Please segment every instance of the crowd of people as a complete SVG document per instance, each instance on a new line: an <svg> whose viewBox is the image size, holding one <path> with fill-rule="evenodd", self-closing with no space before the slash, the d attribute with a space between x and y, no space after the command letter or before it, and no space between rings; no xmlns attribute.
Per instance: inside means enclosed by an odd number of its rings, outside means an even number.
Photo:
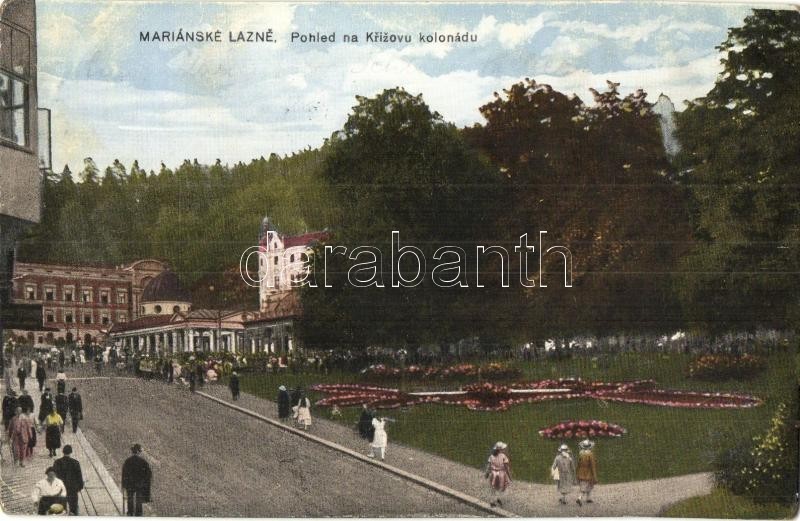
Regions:
<svg viewBox="0 0 800 521"><path fill-rule="evenodd" d="M0 459L5 460L4 448L7 444L14 466L24 467L32 460L37 446L44 445L53 461L46 469L44 478L34 484L31 496L37 514L59 514L80 515L78 494L85 487L80 462L73 458L73 447L69 443L62 446L67 420L71 425L72 435L77 434L84 412L83 399L74 385L68 395L65 368L86 363L86 352L75 350L68 357L63 350L57 353L32 354L15 353L14 360L17 366L15 373L19 393L10 386L11 374L6 375L6 393L2 401L2 435L0 439ZM141 447L137 444L132 449L133 454L123 465L122 484L128 499L126 507L128 515L142 515L142 504L149 500L151 474L149 465L141 456ZM95 357L95 368L99 374L103 365L115 363L116 354L113 349L102 353L98 349L88 355ZM29 377L34 377L41 396L38 411L27 387ZM56 390L54 395L48 384L48 371L57 371L55 378Z"/></svg>
<svg viewBox="0 0 800 521"><path fill-rule="evenodd" d="M67 395L64 367L71 365L73 357L82 361L85 355L72 353L68 358L62 352L54 365L46 359L21 357L16 375L19 382L20 396L10 389L3 401L3 422L14 462L22 466L30 459L37 442L37 434L44 434L45 445L51 458L55 458L61 446L66 420L71 419L72 432L76 433L83 414L83 403L76 387ZM159 378L169 383L179 380L187 384L192 392L223 375L229 376L228 385L233 401L238 400L241 394L239 371L248 369L248 360L243 356L196 358L192 355L187 358L155 357L123 354L110 356L107 350L106 356L96 355L100 364L115 363L112 357L132 366L134 373L146 378ZM569 496L578 485L579 494L574 501L580 506L593 502L591 492L597 481L597 464L593 451L593 442L585 440L579 444L578 456L574 457L566 444L560 446L550 469L561 504L567 504ZM56 460L43 480L36 484L34 496L39 511L44 514L61 503L53 500L53 496L64 497L65 510L77 513L77 502L71 501L82 485L82 481L74 477L75 472L63 469L74 468L70 446L66 445L62 451L63 457ZM396 364L419 363L424 353L411 355L404 351L367 350L362 352L332 352L307 358L308 364L321 370L333 367L350 368L389 358ZM127 514L141 515L143 503L149 501L149 485L151 473L138 445L134 445L131 456L123 469L123 484L127 497ZM511 466L507 443L497 442L490 451L485 472L492 495L491 506L502 506L505 492L511 484ZM368 444L368 457L386 460L388 442L387 424L395 420L382 416L364 404L357 426L358 433ZM307 430L312 426L311 401L302 387L288 389L281 384L276 398L279 420L287 422L293 419L297 428ZM34 376L42 394L38 413L35 417L33 401L25 388L29 375ZM55 396L46 385L50 367L58 367ZM270 361L267 370L291 365L291 360ZM334 408L331 417L341 412Z"/></svg>
<svg viewBox="0 0 800 521"><path fill-rule="evenodd" d="M579 452L576 459L567 444L560 445L550 469L550 475L555 484L559 503L567 506L569 497L577 485L579 493L575 502L580 506L594 502L591 495L593 489L598 482L597 467L597 460L593 450L595 443L588 439L584 439L578 445ZM492 496L491 506L502 506L504 495L511 483L511 465L508 453L508 445L499 440L492 448L486 464L485 476L488 480Z"/></svg>

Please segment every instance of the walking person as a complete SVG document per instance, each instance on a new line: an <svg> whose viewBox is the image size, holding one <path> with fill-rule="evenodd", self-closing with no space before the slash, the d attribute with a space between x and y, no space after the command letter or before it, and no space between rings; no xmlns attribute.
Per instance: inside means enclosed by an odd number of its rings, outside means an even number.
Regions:
<svg viewBox="0 0 800 521"><path fill-rule="evenodd" d="M57 388L56 393L65 393L66 385L66 375L62 369L57 373L56 378Z"/></svg>
<svg viewBox="0 0 800 521"><path fill-rule="evenodd" d="M240 393L240 383L238 374L235 370L231 374L229 381L229 386L232 396L233 401L238 400Z"/></svg>
<svg viewBox="0 0 800 521"><path fill-rule="evenodd" d="M68 398L62 390L55 396L55 404L56 410L60 417L65 420L69 411L68 402ZM64 431L65 423L66 422L62 421L61 428L61 433L65 432Z"/></svg>
<svg viewBox="0 0 800 521"><path fill-rule="evenodd" d="M17 368L17 377L19 382L19 386L20 390L25 390L25 382L28 374L23 363Z"/></svg>
<svg viewBox="0 0 800 521"><path fill-rule="evenodd" d="M583 502L592 503L591 494L594 487L597 483L597 463L596 458L593 452L594 442L586 439L579 444L579 451L576 475L580 492L580 496L576 501L579 506L582 506Z"/></svg>
<svg viewBox="0 0 800 521"><path fill-rule="evenodd" d="M202 362L197 364L196 370L197 384L200 388L204 388L205 378L205 374L204 365Z"/></svg>
<svg viewBox="0 0 800 521"><path fill-rule="evenodd" d="M127 516L143 516L142 504L150 501L150 492L152 476L152 472L148 463L142 456L142 449L141 445L137 443L131 447L132 454L124 463L122 469L122 486L127 495Z"/></svg>
<svg viewBox="0 0 800 521"><path fill-rule="evenodd" d="M17 407L15 416L10 421L9 435L13 461L23 467L32 454L29 450L30 440L32 429L34 433L33 425L28 416L24 414L21 407Z"/></svg>
<svg viewBox="0 0 800 521"><path fill-rule="evenodd" d="M381 460L385 460L386 450L388 443L388 436L385 429L387 418L379 418L377 417L372 419L373 436L370 445L370 452L368 456L372 458L378 456Z"/></svg>
<svg viewBox="0 0 800 521"><path fill-rule="evenodd" d="M291 414L291 406L290 397L288 392L285 386L281 385L279 389L277 400L278 409L278 413L279 419L283 420L287 420Z"/></svg>
<svg viewBox="0 0 800 521"><path fill-rule="evenodd" d="M65 354L63 349L62 348L59 352L58 357L59 369L63 371L63 370L65 366Z"/></svg>
<svg viewBox="0 0 800 521"><path fill-rule="evenodd" d="M31 459L33 456L35 448L37 444L37 434L36 419L32 411L27 413L23 412L23 416L27 419L27 422L30 427L30 432L26 455L25 459Z"/></svg>
<svg viewBox="0 0 800 521"><path fill-rule="evenodd" d="M44 422L47 416L55 409L55 405L49 388L42 394L41 398L38 416L38 419L40 426L44 427Z"/></svg>
<svg viewBox="0 0 800 521"><path fill-rule="evenodd" d="M34 403L32 397L29 395L27 390L22 390L22 392L18 399L18 405L23 408L23 413L28 414L33 412L34 408Z"/></svg>
<svg viewBox="0 0 800 521"><path fill-rule="evenodd" d="M47 374L43 363L37 363L36 371L35 375L38 383L40 393L43 391L45 382L47 378Z"/></svg>
<svg viewBox="0 0 800 521"><path fill-rule="evenodd" d="M38 515L46 515L53 505L58 504L65 508L66 498L66 488L63 482L56 477L55 469L51 466L46 469L46 477L35 484L33 489L32 498L37 511Z"/></svg>
<svg viewBox="0 0 800 521"><path fill-rule="evenodd" d="M57 451L61 446L61 430L64 422L62 418L55 409L45 418L45 436L46 446L49 452L49 457L55 457Z"/></svg>
<svg viewBox="0 0 800 521"><path fill-rule="evenodd" d="M18 400L15 391L8 389L7 394L2 401L2 424L5 431L8 431L10 427L10 422L16 413L18 406Z"/></svg>
<svg viewBox="0 0 800 521"><path fill-rule="evenodd" d="M71 445L65 445L63 449L63 457L56 460L53 465L57 477L64 483L66 491L66 498L69 511L69 515L78 515L79 511L78 500L78 494L84 487L84 483L81 466L79 462L71 457L72 451Z"/></svg>
<svg viewBox="0 0 800 521"><path fill-rule="evenodd" d="M373 440L375 430L372 424L374 417L373 412L369 409L367 404L363 404L361 415L359 419L358 426L359 435L361 438L372 442Z"/></svg>
<svg viewBox="0 0 800 521"><path fill-rule="evenodd" d="M68 399L68 407L72 425L72 431L74 435L77 431L79 421L83 419L83 412L82 399L76 387L73 387Z"/></svg>
<svg viewBox="0 0 800 521"><path fill-rule="evenodd" d="M309 400L302 391L300 397L297 403L295 416L298 426L302 427L304 430L308 430L312 423L312 419L310 409L311 404Z"/></svg>
<svg viewBox="0 0 800 521"><path fill-rule="evenodd" d="M567 504L567 497L571 492L576 480L575 474L575 463L570 453L567 445L563 444L559 448L557 454L551 467L551 472L553 477L556 481L557 487L557 491L560 495L559 502L564 505Z"/></svg>
<svg viewBox="0 0 800 521"><path fill-rule="evenodd" d="M492 497L491 506L502 506L502 502L501 495L503 495L511 481L510 461L506 453L507 444L499 440L494 446L487 462L486 473L492 493Z"/></svg>

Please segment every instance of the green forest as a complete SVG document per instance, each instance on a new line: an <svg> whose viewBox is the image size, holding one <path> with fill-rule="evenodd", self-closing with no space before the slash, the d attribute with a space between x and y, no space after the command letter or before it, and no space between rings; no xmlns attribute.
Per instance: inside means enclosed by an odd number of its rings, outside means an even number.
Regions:
<svg viewBox="0 0 800 521"><path fill-rule="evenodd" d="M556 274L547 279L548 288L500 287L496 266L487 258L485 288L438 288L424 282L415 288L349 289L344 270L334 270L334 289L302 288L304 315L298 330L307 343L322 347L443 343L476 335L502 344L549 335L601 334L613 331L663 332L678 327L712 331L786 326L797 318L800 215L797 178L800 161L800 12L756 10L720 44L720 73L713 89L676 114L680 153L668 158L653 101L641 90L622 97L615 82L585 100L527 78L497 93L480 108L483 122L459 129L426 104L423 97L398 87L357 99L345 125L319 147L280 157L272 153L246 163L205 165L188 159L175 169L162 164L158 172L116 162L103 168L87 157L79 171L67 167L45 178L43 219L19 245L19 260L115 265L141 258L165 259L192 291L197 306L257 307L257 293L239 281L239 255L257 241L260 221L266 214L282 233L331 229L329 244L386 246L392 230L402 230L403 240L420 246L430 259L437 244L456 243L472 256L477 244L501 245L512 251L521 234L548 230L547 243L567 246L573 254L573 288L566 288ZM559 273L558 259L550 256L545 263L546 273ZM519 260L511 256L511 276L519 272Z"/></svg>

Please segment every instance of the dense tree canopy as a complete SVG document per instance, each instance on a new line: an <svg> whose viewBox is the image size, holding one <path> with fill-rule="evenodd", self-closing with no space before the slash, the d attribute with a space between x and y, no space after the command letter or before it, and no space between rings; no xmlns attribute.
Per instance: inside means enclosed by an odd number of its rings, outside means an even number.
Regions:
<svg viewBox="0 0 800 521"><path fill-rule="evenodd" d="M587 106L578 97L561 94L548 86L528 79L510 87L480 109L487 122L467 130L471 140L489 155L505 179L504 196L514 211L502 213L498 227L511 242L521 233L547 231L544 251L551 245L564 245L572 252L574 288L564 289L560 274L565 263L559 255L546 255L544 265L547 289L538 284L516 296L514 323L529 327L528 335L595 333L630 329L662 331L681 324L669 274L690 235L685 202L681 189L667 180L668 165L656 115L642 90L622 98L617 93L617 84L609 82L607 92L592 91L595 104Z"/></svg>
<svg viewBox="0 0 800 521"><path fill-rule="evenodd" d="M800 97L796 83L800 62L800 15L795 11L756 11L720 45L723 69L713 89L677 116L681 153L671 161L666 155L658 116L642 90L621 97L614 82L603 93L593 90L590 104L530 79L512 85L479 109L485 121L462 130L447 122L418 96L397 88L358 99L343 127L320 148L281 158L275 155L232 166L185 161L174 170L163 164L157 173L116 161L102 169L88 157L81 170L46 177L43 220L21 244L19 258L55 262L116 264L146 257L164 258L181 276L203 306L255 307L256 293L240 284L235 271L242 251L256 242L260 219L266 214L285 234L330 228L328 243L318 245L313 267L316 286L302 289L304 316L297 328L303 342L312 347L416 346L479 337L486 345L507 345L556 337L625 331L664 332L683 325L721 330L741 326L787 326L787 317L797 316L800 218L798 172L800 158ZM399 232L400 246L414 245L427 261L418 283L393 288L391 232ZM435 257L442 246L460 247L464 253L446 274L459 273L450 288L434 283L433 266L448 260ZM547 231L543 247L562 245L572 253L572 287L563 287L564 258L556 254L543 255L544 281L539 276L539 231ZM524 233L537 250L526 258L514 250ZM504 247L510 256L478 254L477 245ZM399 266L406 278L414 278L416 263L407 255ZM324 246L346 247L346 254L326 255ZM369 287L354 287L352 276L375 282ZM531 275L523 285L519 272Z"/></svg>
<svg viewBox="0 0 800 521"><path fill-rule="evenodd" d="M694 100L678 118L678 136L684 148L682 162L690 168L687 178L695 200L696 247L683 261L683 269L687 274L681 287L689 319L721 329L736 326L755 327L762 324L785 327L787 318L797 313L800 261L800 95L797 82L800 69L800 15L797 11L755 10L742 27L730 29L728 38L720 47L723 68L714 87L706 97Z"/></svg>
<svg viewBox="0 0 800 521"><path fill-rule="evenodd" d="M141 258L158 258L167 261L204 303L242 307L242 296L223 298L218 291L209 293L208 287L227 287L234 282L223 273L238 265L239 256L246 248L257 243L260 220L267 213L285 232L294 233L337 225L337 215L317 178L325 150L304 151L282 159L275 156L229 167L218 162L209 166L186 160L174 171L163 164L159 172L145 172L135 161L128 170L117 160L101 176L94 162L88 157L76 183L69 167L45 180L43 220L20 245L19 256L21 260L115 265ZM245 300L248 307L257 307L257 292Z"/></svg>
<svg viewBox="0 0 800 521"><path fill-rule="evenodd" d="M300 329L307 340L316 344L364 346L372 344L418 345L422 342L455 341L475 333L475 319L459 305L468 297L469 288L442 288L435 285L428 273L416 287L392 287L393 275L390 238L393 231L400 232L400 246L412 245L420 249L427 264L422 269L430 272L435 251L441 246L453 243L465 251L464 267L474 266L475 245L480 237L491 236L492 216L495 206L496 179L465 142L457 128L446 122L426 105L420 96L413 96L401 89L390 89L373 98L360 97L342 130L332 135L322 174L331 190L331 198L342 211L340 223L328 245L347 247L348 254L360 246L370 246L381 254L376 264L375 283L372 287L352 287L348 275L355 259L329 255L327 270L321 261L315 264L318 288L307 288L304 295L305 318ZM407 278L411 278L420 264L406 260L399 265ZM366 253L356 259L361 263L372 258ZM332 288L321 288L325 275ZM317 260L325 254L319 250Z"/></svg>

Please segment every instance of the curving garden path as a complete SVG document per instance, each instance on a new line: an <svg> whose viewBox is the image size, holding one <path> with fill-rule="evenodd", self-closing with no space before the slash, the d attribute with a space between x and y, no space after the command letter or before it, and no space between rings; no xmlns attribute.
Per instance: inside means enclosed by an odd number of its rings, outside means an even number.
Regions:
<svg viewBox="0 0 800 521"><path fill-rule="evenodd" d="M709 494L712 488L711 473L699 473L674 477L597 486L593 494L594 504L579 506L574 502L577 495L573 495L568 505L560 505L554 486L515 480L503 503L504 509L520 516L529 517L588 516L612 517L625 516L657 516L673 503L692 497ZM417 449L393 443L390 436L390 444L387 451L386 463L483 500L490 501L491 497L482 471ZM366 443L355 434L354 430L336 422L315 417L311 431L314 435L363 453L369 452ZM207 385L203 392L272 419L277 419L276 406L274 402L243 393L237 402L232 402L227 387Z"/></svg>
<svg viewBox="0 0 800 521"><path fill-rule="evenodd" d="M82 430L116 481L131 443L142 442L155 474L154 502L147 507L146 514L166 516L202 516L303 517L350 516L369 517L488 516L487 510L445 494L347 454L300 437L197 394L191 395L185 388L156 381L122 378L77 378L73 372L71 383L81 388L87 412ZM504 514L526 516L656 516L674 502L711 492L711 482L709 474L696 474L670 478L597 486L594 503L580 507L573 501L564 506L558 504L555 486L515 481L504 502ZM491 498L481 470L390 442L386 464L485 502ZM362 454L367 452L366 444L346 425L315 417L311 434ZM277 416L274 402L243 393L236 405L271 419ZM202 391L229 403L231 395L224 386L208 385Z"/></svg>

